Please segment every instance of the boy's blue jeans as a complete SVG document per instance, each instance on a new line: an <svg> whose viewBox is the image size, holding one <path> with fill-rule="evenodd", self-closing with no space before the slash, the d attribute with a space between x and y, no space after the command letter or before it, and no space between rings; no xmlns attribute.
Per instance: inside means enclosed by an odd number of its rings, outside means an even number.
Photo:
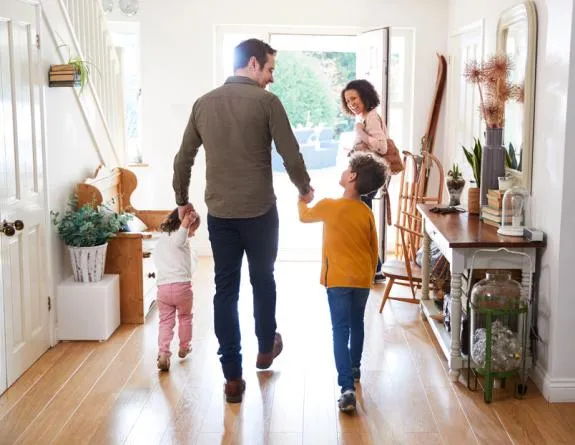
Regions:
<svg viewBox="0 0 575 445"><path fill-rule="evenodd" d="M332 322L334 355L338 374L338 384L342 391L354 389L354 380L352 374L352 367L360 368L364 337L364 313L370 289L366 288L335 287L327 289L328 299Z"/></svg>

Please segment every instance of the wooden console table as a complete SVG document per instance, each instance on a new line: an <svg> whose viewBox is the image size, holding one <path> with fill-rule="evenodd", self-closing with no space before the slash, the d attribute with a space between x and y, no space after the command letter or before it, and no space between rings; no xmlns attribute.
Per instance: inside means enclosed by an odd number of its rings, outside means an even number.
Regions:
<svg viewBox="0 0 575 445"><path fill-rule="evenodd" d="M528 298L530 273L530 263L535 269L537 249L545 246L544 242L527 241L519 237L505 237L497 234L497 228L481 222L478 216L466 213L441 214L429 212L434 205L418 203L417 208L422 216L424 224L421 307L448 361L450 380L457 381L463 365L461 349L462 275L465 270L470 269L474 253L481 249L495 249L504 247L513 252L523 252L531 257L531 263L523 256L502 252L476 255L474 269L522 269L522 297ZM450 264L451 278L451 332L449 333L441 323L431 317L441 312L429 298L430 258L430 243L432 239Z"/></svg>

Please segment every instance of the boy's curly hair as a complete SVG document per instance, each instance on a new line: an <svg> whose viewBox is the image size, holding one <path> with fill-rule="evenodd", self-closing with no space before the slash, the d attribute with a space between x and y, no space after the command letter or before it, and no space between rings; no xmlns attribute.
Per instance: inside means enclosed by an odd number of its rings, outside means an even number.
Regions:
<svg viewBox="0 0 575 445"><path fill-rule="evenodd" d="M160 225L160 231L170 233L176 231L180 228L181 222L178 215L178 207L172 211Z"/></svg>
<svg viewBox="0 0 575 445"><path fill-rule="evenodd" d="M384 163L377 155L367 152L355 152L350 158L349 163L352 172L356 173L355 185L357 192L361 195L366 195L382 187L386 179L386 168Z"/></svg>

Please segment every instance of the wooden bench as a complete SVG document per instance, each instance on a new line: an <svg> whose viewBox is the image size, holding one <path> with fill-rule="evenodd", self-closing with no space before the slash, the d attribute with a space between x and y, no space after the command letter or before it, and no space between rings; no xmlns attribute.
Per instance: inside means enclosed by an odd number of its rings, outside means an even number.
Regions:
<svg viewBox="0 0 575 445"><path fill-rule="evenodd" d="M112 210L118 212L127 212L133 214L143 221L147 228L145 232L123 232L111 239L108 244L105 267L105 273L120 275L120 300L121 322L130 324L137 323L144 323L146 315L155 301L156 289L156 272L152 256L158 229L161 223L171 210L139 210L134 208L130 201L131 196L137 186L137 179L134 173L126 169L118 168L110 170L100 165L92 177L88 178L82 183L77 185L76 190L79 206L89 203L96 205L104 204Z"/></svg>

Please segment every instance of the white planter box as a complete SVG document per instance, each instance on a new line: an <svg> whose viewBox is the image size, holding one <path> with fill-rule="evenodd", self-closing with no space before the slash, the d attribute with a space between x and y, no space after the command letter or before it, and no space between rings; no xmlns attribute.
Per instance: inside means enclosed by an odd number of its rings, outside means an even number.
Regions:
<svg viewBox="0 0 575 445"><path fill-rule="evenodd" d="M56 301L57 313L57 340L107 340L120 324L120 298L119 275L106 274L101 281L89 283L75 282L72 276L58 285Z"/></svg>

